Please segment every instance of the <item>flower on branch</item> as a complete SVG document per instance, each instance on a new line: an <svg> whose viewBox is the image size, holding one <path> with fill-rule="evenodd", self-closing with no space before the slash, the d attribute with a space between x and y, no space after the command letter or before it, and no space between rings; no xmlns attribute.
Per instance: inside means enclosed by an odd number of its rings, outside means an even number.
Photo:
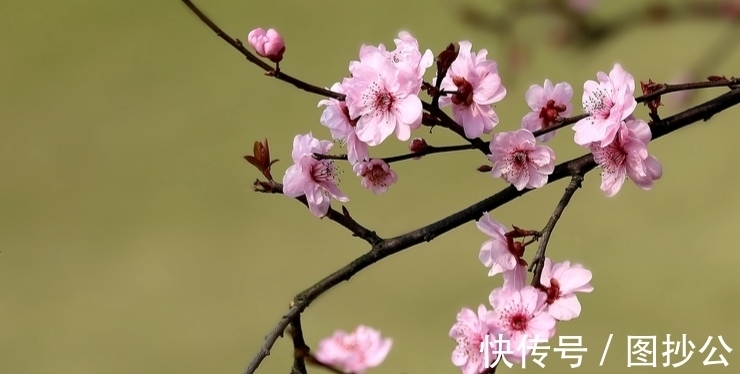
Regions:
<svg viewBox="0 0 740 374"><path fill-rule="evenodd" d="M604 147L597 143L591 143L590 148L596 162L602 169L601 177L602 177L601 189L609 198L617 194L628 177L639 187L645 190L651 189L655 180L662 178L662 166L656 158L648 154L647 145L652 137L650 127L644 121L631 117L621 123L614 140L608 145Z"/></svg>
<svg viewBox="0 0 740 374"><path fill-rule="evenodd" d="M280 34L276 30L272 29L265 30L261 28L258 28L253 30L249 33L247 38L248 42L256 52L257 54L270 60L275 63L279 63L283 59L283 55L286 49L284 41Z"/></svg>
<svg viewBox="0 0 740 374"><path fill-rule="evenodd" d="M363 46L360 53L360 61L352 61L349 66L351 77L343 80L342 85L346 93L346 103L350 117L357 120L356 132L359 140L371 146L377 146L395 132L398 139L402 141L410 140L410 131L421 126L423 110L421 101L418 95L421 89L423 72L434 61L431 52L421 56L416 41L408 34L400 33L401 39L396 39L397 49L391 53L380 47Z"/></svg>
<svg viewBox="0 0 740 374"><path fill-rule="evenodd" d="M354 165L358 162L368 160L369 156L368 145L359 139L356 132L356 122L351 119L349 115L349 111L345 102L334 99L325 99L318 103L319 107L324 106L325 108L320 118L320 123L329 129L333 139L339 141L347 146L347 157L349 162ZM346 94L340 83L335 83L330 90L339 93Z"/></svg>
<svg viewBox="0 0 740 374"><path fill-rule="evenodd" d="M353 170L358 176L362 177L361 185L365 188L371 190L377 195L381 194L387 191L390 185L396 183L398 179L397 175L383 159L373 159L367 162L360 162L354 165Z"/></svg>
<svg viewBox="0 0 740 374"><path fill-rule="evenodd" d="M298 135L294 138L292 156L294 164L287 169L283 179L283 195L294 198L305 195L310 210L316 217L322 217L327 214L332 198L336 199L341 202L348 202L349 198L338 189L338 170L332 160L319 160L314 157L314 153L324 155L328 153L334 145L329 141L318 141L310 132L305 135Z"/></svg>
<svg viewBox="0 0 740 374"><path fill-rule="evenodd" d="M341 369L347 373L362 374L370 368L379 366L386 358L392 346L392 339L388 338L383 339L379 331L367 326L360 325L353 332L349 333L342 331L336 331L332 336L321 341L315 355L316 359L322 363L328 365Z"/></svg>
<svg viewBox="0 0 740 374"><path fill-rule="evenodd" d="M526 93L525 96L526 101L532 111L524 116L521 124L522 128L526 129L532 132L545 129L553 125L559 119L570 116L574 105L570 102L573 96L573 89L570 84L563 82L559 83L554 86L550 80L546 79L543 86L532 85ZM546 142L552 139L557 131L552 131L537 138L537 141Z"/></svg>
<svg viewBox="0 0 740 374"><path fill-rule="evenodd" d="M487 335L489 335L489 342L492 342L493 334L490 333L490 329L486 321L488 311L485 306L481 304L478 308L477 315L472 309L464 308L458 313L456 318L457 322L454 324L449 333L449 337L456 340L457 345L452 354L451 358L453 364L461 369L463 374L479 374L499 356L495 353L489 357L489 362L485 362L484 349L491 349L485 344Z"/></svg>
<svg viewBox="0 0 740 374"><path fill-rule="evenodd" d="M534 189L547 185L548 177L554 170L555 154L551 148L537 145L533 133L526 129L520 129L515 131L495 134L489 146L491 153L488 157L493 164L492 174L493 178L501 178L514 185L517 190L521 190L525 188Z"/></svg>
<svg viewBox="0 0 740 374"><path fill-rule="evenodd" d="M572 264L568 261L553 264L551 258L546 258L544 264L540 281L540 289L547 295L545 311L558 320L565 321L573 319L579 316L581 311L581 306L574 292L591 293L594 287L589 284L592 278L592 272L586 269L580 264Z"/></svg>
<svg viewBox="0 0 740 374"><path fill-rule="evenodd" d="M572 128L575 132L574 141L579 145L586 147L595 142L601 143L602 148L609 145L614 139L622 122L633 113L638 105L634 97L635 83L633 76L626 72L620 64L615 64L608 76L603 72L597 72L598 82L589 80L584 84L583 103L584 110L589 116L577 122Z"/></svg>
<svg viewBox="0 0 740 374"><path fill-rule="evenodd" d="M472 44L468 41L460 41L459 46L459 51L455 60L451 65L441 84L441 90L455 92L449 96L442 96L439 101L441 108L451 104L455 120L464 128L466 138L475 139L483 134L489 134L499 122L499 118L493 109L492 104L503 100L507 92L501 81L497 68L497 62L486 59L488 51L482 48L478 53L471 52Z"/></svg>
<svg viewBox="0 0 740 374"><path fill-rule="evenodd" d="M488 275L491 277L506 271L512 270L518 265L526 265L526 262L521 258L524 254L524 246L520 243L514 242L512 233L508 233L504 225L493 219L487 211L483 215L476 223L479 230L491 238L483 243L480 249L479 258L483 265L490 269ZM515 228L514 232L518 231Z"/></svg>
<svg viewBox="0 0 740 374"><path fill-rule="evenodd" d="M556 327L556 320L549 314L544 311L546 295L532 286L526 286L520 289L506 286L493 290L488 298L493 310L487 314L487 323L490 329L496 331L503 331L509 342L513 353L505 355L509 362L518 362L530 352L532 346L526 342L536 339L541 340L548 340L555 335Z"/></svg>

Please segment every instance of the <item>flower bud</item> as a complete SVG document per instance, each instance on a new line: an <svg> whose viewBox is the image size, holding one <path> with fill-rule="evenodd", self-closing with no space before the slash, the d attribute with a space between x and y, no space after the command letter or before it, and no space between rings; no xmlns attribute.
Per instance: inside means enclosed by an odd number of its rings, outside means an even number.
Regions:
<svg viewBox="0 0 740 374"><path fill-rule="evenodd" d="M268 29L266 32L263 28L258 28L253 30L249 33L247 38L250 45L253 47L257 54L270 60L275 63L279 63L283 59L283 55L285 51L285 44L283 39L277 31L273 29Z"/></svg>
<svg viewBox="0 0 740 374"><path fill-rule="evenodd" d="M426 142L423 138L414 138L409 145L409 150L414 153L419 153L424 151L427 147L428 146Z"/></svg>

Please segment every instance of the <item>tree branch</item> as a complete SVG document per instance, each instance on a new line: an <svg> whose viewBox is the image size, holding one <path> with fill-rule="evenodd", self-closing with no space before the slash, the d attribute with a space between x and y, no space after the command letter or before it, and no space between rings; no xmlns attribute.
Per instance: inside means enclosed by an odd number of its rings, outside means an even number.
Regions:
<svg viewBox="0 0 740 374"><path fill-rule="evenodd" d="M366 228L353 219L350 215L348 210L343 206L342 208L343 212L341 213L335 210L330 207L325 217L337 223L352 232L353 236L361 238L370 244L375 245L383 241L375 232ZM264 193L277 194L283 194L283 184L272 181L264 182L257 179L253 185L253 190ZM296 199L308 207L308 203L304 194Z"/></svg>
<svg viewBox="0 0 740 374"><path fill-rule="evenodd" d="M528 270L531 272L534 268L534 274L532 282L532 286L538 286L540 283L540 279L544 263L546 249L551 235L563 212L569 203L572 197L581 186L584 176L584 175L578 173L573 175L571 180L562 197L545 227L541 232L542 236L536 253Z"/></svg>
<svg viewBox="0 0 740 374"><path fill-rule="evenodd" d="M307 374L305 359L310 353L310 349L306 344L303 334L300 315L291 321L289 331L293 340L294 352L294 362L291 370L291 374Z"/></svg>
<svg viewBox="0 0 740 374"><path fill-rule="evenodd" d="M245 56L247 60L264 70L267 75L290 84L302 90L315 94L336 99L343 100L345 95L340 94L308 83L279 71L260 59L255 55L245 48L241 41L231 37L220 28L189 0L182 0L183 3L193 12L197 15L200 20L204 23L222 39Z"/></svg>
<svg viewBox="0 0 740 374"><path fill-rule="evenodd" d="M392 238L382 240L374 245L371 250L297 295L294 299L291 307L267 336L259 351L244 371L244 374L252 374L269 353L272 346L292 320L302 313L314 300L327 291L371 265L385 258L423 242L427 242L468 222L479 219L484 212L489 212L531 191L527 189L519 191L511 185L483 200L440 220L405 234ZM709 120L712 116L740 103L740 87L714 99L652 124L651 129L654 140L696 122ZM556 166L554 172L549 176L548 185L568 176L584 175L594 169L596 165L591 154L586 154L580 157L564 162Z"/></svg>
<svg viewBox="0 0 740 374"><path fill-rule="evenodd" d="M464 145L442 146L438 147L427 145L422 151L382 158L380 159L389 164L395 162L421 157L432 154L453 152L458 151L476 149L474 145L470 144L462 144ZM321 160L347 160L348 158L347 154L335 155L326 155L315 153L314 158Z"/></svg>

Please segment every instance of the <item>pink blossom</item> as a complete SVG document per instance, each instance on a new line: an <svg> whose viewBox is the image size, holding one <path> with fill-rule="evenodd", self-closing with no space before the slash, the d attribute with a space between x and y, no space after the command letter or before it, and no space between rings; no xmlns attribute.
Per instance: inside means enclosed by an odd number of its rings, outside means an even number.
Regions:
<svg viewBox="0 0 740 374"><path fill-rule="evenodd" d="M491 104L501 101L506 95L507 91L502 85L496 62L491 60L486 60L488 50L482 49L477 53L471 52L472 44L468 41L461 41L458 56L451 65L441 84L442 90L457 92L449 96L442 96L439 101L441 108L453 104L452 108L454 117L464 129L465 136L471 139L479 137L482 133L489 134L500 121Z"/></svg>
<svg viewBox="0 0 740 374"><path fill-rule="evenodd" d="M342 85L346 92L346 102L349 112L350 118L358 119L355 130L360 141L364 142L371 146L376 146L380 144L395 131L397 138L402 141L409 141L411 129L420 128L423 113L421 101L418 96L419 90L415 77L399 69L392 63L379 51L371 51L364 54L358 62L350 63L350 70L352 77L344 79Z"/></svg>
<svg viewBox="0 0 740 374"><path fill-rule="evenodd" d="M354 165L353 170L357 175L363 178L361 184L364 188L372 190L377 195L381 194L387 191L390 185L396 183L398 179L397 175L384 160L375 158L367 162L360 162Z"/></svg>
<svg viewBox="0 0 740 374"><path fill-rule="evenodd" d="M367 369L378 366L384 361L390 350L392 345L392 340L389 338L382 339L380 332L370 327L360 325L351 333L347 333L343 331L336 331L332 336L321 341L315 355L316 359L322 363L338 368L346 372L359 374L364 373Z"/></svg>
<svg viewBox="0 0 740 374"><path fill-rule="evenodd" d="M509 245L506 236L507 231L505 226L491 218L487 211L483 215L476 223L479 230L491 238L482 244L479 254L479 259L486 267L490 267L489 278L497 274L512 270L524 261L520 258L523 254L523 250L519 251L520 247L516 246L512 249Z"/></svg>
<svg viewBox="0 0 740 374"><path fill-rule="evenodd" d="M283 195L294 198L305 195L311 212L318 217L322 217L326 215L330 206L331 199L334 198L342 202L346 202L350 199L342 193L337 186L338 178L338 172L332 160L317 160L312 154L327 154L333 145L330 141L318 141L310 132L305 135L298 135L294 138L292 156L294 164L287 169L283 179Z"/></svg>
<svg viewBox="0 0 740 374"><path fill-rule="evenodd" d="M520 191L525 188L534 189L547 185L548 177L554 170L555 155L552 149L546 146L538 146L532 133L526 129L520 129L515 131L495 134L490 144L491 153L488 157L493 164L492 175L495 178L501 177L508 182L512 184Z"/></svg>
<svg viewBox="0 0 740 374"><path fill-rule="evenodd" d="M416 81L415 88L418 84L416 91L420 90L424 75L426 71L434 62L434 56L431 50L427 49L423 55L421 54L418 42L411 34L402 30L394 41L396 49L392 51L388 51L384 45L380 44L378 47L363 45L360 52L360 58L372 52L380 52L390 62L394 64L397 68L410 75Z"/></svg>
<svg viewBox="0 0 740 374"><path fill-rule="evenodd" d="M483 349L490 349L490 345L485 347L486 335L490 334L489 327L486 322L488 312L485 306L481 304L478 308L478 314L467 308L463 308L457 315L457 323L450 329L449 336L457 341L457 346L452 354L452 363L456 366L462 369L462 374L478 374L495 362L497 355L489 351L489 362L486 362ZM490 342L493 337L489 335L489 342Z"/></svg>
<svg viewBox="0 0 740 374"><path fill-rule="evenodd" d="M561 118L568 117L572 112L573 106L570 101L573 95L573 89L568 83L564 82L558 83L553 87L552 82L548 79L546 79L543 86L532 85L524 96L532 112L525 115L522 120L522 127L532 132L545 129L553 125L555 121ZM552 139L557 131L553 131L536 138L542 142L546 142Z"/></svg>
<svg viewBox="0 0 740 374"><path fill-rule="evenodd" d="M272 29L265 30L261 28L258 28L251 31L248 35L248 43L254 48L258 55L269 59L273 62L278 63L283 59L283 55L286 49L284 41L280 34L276 30Z"/></svg>
<svg viewBox="0 0 740 374"><path fill-rule="evenodd" d="M593 291L593 287L589 283L592 277L591 271L587 270L580 264L575 264L571 265L569 261L553 264L551 258L546 258L544 264L540 281L543 290L547 295L545 311L558 320L565 321L573 319L579 316L581 311L581 306L574 292L580 292L589 293Z"/></svg>
<svg viewBox="0 0 740 374"><path fill-rule="evenodd" d="M523 288L526 286L527 270L526 266L520 262L511 270L503 271L502 277L504 278L503 287L511 287L518 290Z"/></svg>
<svg viewBox="0 0 740 374"><path fill-rule="evenodd" d="M645 190L651 189L655 180L662 178L662 166L656 158L648 154L647 145L653 137L648 124L631 116L620 126L613 142L605 147L600 147L598 143L592 143L590 148L596 162L603 170L601 175L602 179L601 188L609 198L619 192L627 176L639 187Z"/></svg>
<svg viewBox="0 0 740 374"><path fill-rule="evenodd" d="M610 144L614 139L622 121L631 115L636 108L637 103L634 97L635 83L633 76L626 72L620 64L615 64L608 76L603 72L598 72L597 77L599 82L588 81L584 84L583 105L584 110L589 116L577 122L572 128L575 132L574 140L577 144L585 147L594 142L599 142L603 148Z"/></svg>
<svg viewBox="0 0 740 374"><path fill-rule="evenodd" d="M344 101L333 99L320 100L318 106L326 106L320 118L321 124L329 128L333 139L346 144L348 160L353 165L360 161L364 161L370 158L367 144L359 140L355 131L356 122L350 119L348 109ZM332 91L342 94L346 94L340 83L335 83L331 88Z"/></svg>
<svg viewBox="0 0 740 374"><path fill-rule="evenodd" d="M546 297L544 293L531 286L526 286L518 290L512 287L502 287L494 290L489 297L489 301L494 308L487 316L487 323L490 329L502 330L508 335L511 349L514 353L506 356L512 356L511 362L526 355L532 346L526 342L534 339L547 340L554 336L556 320L549 314L544 312Z"/></svg>

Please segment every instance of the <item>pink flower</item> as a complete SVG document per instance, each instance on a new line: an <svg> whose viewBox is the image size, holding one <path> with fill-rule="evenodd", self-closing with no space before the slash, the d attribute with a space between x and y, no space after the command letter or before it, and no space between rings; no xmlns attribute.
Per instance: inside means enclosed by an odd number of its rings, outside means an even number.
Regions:
<svg viewBox="0 0 740 374"><path fill-rule="evenodd" d="M569 261L553 264L550 258L546 257L540 281L543 290L547 296L545 311L558 320L565 321L573 319L579 316L581 311L581 306L574 292L590 293L594 289L589 283L592 278L592 273L579 264L575 264L571 265Z"/></svg>
<svg viewBox="0 0 740 374"><path fill-rule="evenodd" d="M395 131L397 138L402 141L409 141L411 129L420 128L423 113L421 101L418 96L419 91L415 77L406 73L387 60L383 54L378 51L374 51L364 54L359 62L350 63L351 78L345 78L342 85L346 91L346 104L349 110L350 118L359 118L355 130L360 141L364 142L371 146L376 146L380 144Z"/></svg>
<svg viewBox="0 0 740 374"><path fill-rule="evenodd" d="M656 158L648 154L647 145L652 137L649 126L644 121L630 117L620 126L613 142L605 147L600 147L598 143L592 143L590 148L596 162L602 169L602 179L601 188L609 198L614 196L621 188L627 176L639 187L645 190L651 189L655 180L662 178L662 167Z"/></svg>
<svg viewBox="0 0 740 374"><path fill-rule="evenodd" d="M420 90L424 75L426 71L434 62L434 56L431 50L427 49L423 55L420 51L418 42L409 32L402 31L398 34L398 38L393 40L397 48L393 51L388 51L382 43L377 47L363 45L360 52L360 58L372 52L380 52L387 60L395 65L398 69L411 76L416 81L415 88L418 84L417 92Z"/></svg>
<svg viewBox="0 0 740 374"><path fill-rule="evenodd" d="M494 309L487 315L487 322L489 328L502 330L508 335L511 349L514 353L506 356L511 356L513 361L528 354L532 345L527 342L536 339L547 340L554 336L556 320L550 315L544 312L546 297L544 293L531 286L526 286L520 290L510 287L504 287L496 289L489 295L489 300Z"/></svg>
<svg viewBox="0 0 740 374"><path fill-rule="evenodd" d="M377 195L381 194L387 191L390 185L396 183L398 179L397 175L383 159L373 159L367 162L359 162L353 166L353 171L359 176L363 177L361 184L364 188L372 190Z"/></svg>
<svg viewBox="0 0 740 374"><path fill-rule="evenodd" d="M573 95L573 89L568 83L564 82L559 83L553 87L552 82L546 78L543 88L537 85L532 85L524 96L532 112L525 115L522 120L522 127L532 132L545 129L553 125L555 121L561 118L567 117L572 113L573 106L570 102ZM546 142L552 139L557 131L553 131L536 138L542 142Z"/></svg>
<svg viewBox="0 0 740 374"><path fill-rule="evenodd" d="M478 309L478 314L467 308L463 308L457 315L457 323L450 329L449 336L457 341L457 346L452 354L452 363L456 366L462 369L462 374L478 374L492 364L498 356L489 351L489 362L485 362L484 348L490 350L490 345L485 347L486 335L490 334L489 327L486 322L488 312L485 306L481 304ZM489 336L489 341L494 337Z"/></svg>
<svg viewBox="0 0 740 374"><path fill-rule="evenodd" d="M492 175L495 178L501 177L508 182L512 184L520 191L525 188L535 189L547 185L548 177L554 170L555 155L551 148L544 146L538 146L532 133L526 129L520 129L515 131L495 134L490 144L491 153L488 157L493 164Z"/></svg>
<svg viewBox="0 0 740 374"><path fill-rule="evenodd" d="M322 363L338 368L348 373L354 373L359 374L364 373L367 369L378 366L384 361L390 350L393 342L390 338L382 339L380 332L364 325L360 325L351 333L347 333L343 331L336 331L332 336L321 341L315 355L316 359Z"/></svg>
<svg viewBox="0 0 740 374"><path fill-rule="evenodd" d="M499 121L498 117L492 108L492 104L501 101L506 95L507 91L502 85L495 61L487 60L487 49L481 49L477 54L471 52L472 44L468 41L461 41L458 56L451 65L441 84L443 90L457 92L449 96L440 97L440 106L444 107L453 104L453 114L455 119L464 129L466 137L471 139L479 137L482 133L489 134Z"/></svg>
<svg viewBox="0 0 740 374"><path fill-rule="evenodd" d="M631 115L636 108L637 103L634 97L635 83L633 76L626 72L619 64L615 64L608 76L603 72L596 74L599 82L588 81L584 84L583 105L584 111L590 115L576 123L572 128L575 132L574 140L577 144L585 147L594 142L599 142L603 148L610 144L614 139L622 121Z"/></svg>
<svg viewBox="0 0 740 374"><path fill-rule="evenodd" d="M511 287L518 290L523 288L526 286L527 268L523 263L519 263L511 270L503 271L502 277L504 278L503 287Z"/></svg>
<svg viewBox="0 0 740 374"><path fill-rule="evenodd" d="M489 278L497 274L515 269L518 264L522 264L523 249L518 246L510 247L506 237L507 229L500 223L491 218L487 211L483 215L476 223L479 230L491 238L482 244L479 254L479 259L486 267L490 267Z"/></svg>
<svg viewBox="0 0 740 374"><path fill-rule="evenodd" d="M359 140L355 131L356 127L356 123L350 119L348 109L344 101L340 101L335 99L326 99L320 101L318 106L326 106L320 118L321 124L329 128L332 138L346 144L348 160L353 165L360 161L364 161L370 158L367 144ZM343 94L345 93L340 83L335 83L331 88L332 91Z"/></svg>
<svg viewBox="0 0 740 374"><path fill-rule="evenodd" d="M269 29L266 31L260 27L251 31L248 35L248 43L254 48L258 55L269 59L273 62L278 63L282 60L285 49L285 44L283 39L277 31L273 29Z"/></svg>
<svg viewBox="0 0 740 374"><path fill-rule="evenodd" d="M298 135L294 138L292 156L294 164L287 169L283 179L283 195L294 198L305 195L311 212L318 217L322 217L326 215L330 206L331 199L334 198L342 202L350 201L339 189L337 185L337 178L338 172L332 160L317 160L312 154L327 154L334 144L328 141L318 141L310 132L305 135Z"/></svg>

